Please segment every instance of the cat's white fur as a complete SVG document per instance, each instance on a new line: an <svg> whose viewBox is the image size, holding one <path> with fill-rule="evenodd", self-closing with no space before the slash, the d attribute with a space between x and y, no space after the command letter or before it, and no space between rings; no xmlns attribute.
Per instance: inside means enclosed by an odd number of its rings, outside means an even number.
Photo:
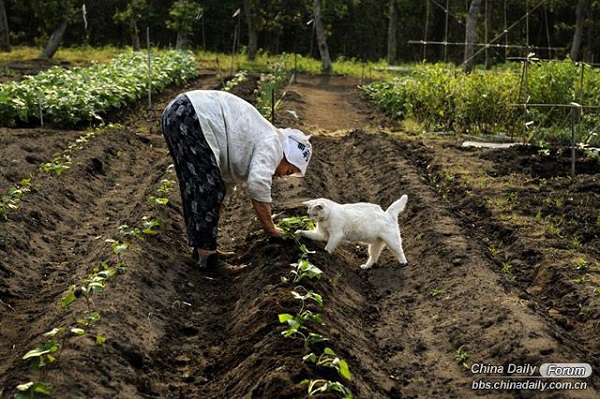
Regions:
<svg viewBox="0 0 600 399"><path fill-rule="evenodd" d="M342 241L362 243L369 245L368 249L369 257L366 263L360 266L363 270L370 268L378 259L383 248L387 245L397 256L402 265L407 263L402 246L402 242L398 220L398 215L405 209L408 198L406 194L396 201L385 211L378 205L370 203L360 203L340 204L325 198L313 199L302 203L308 207L308 214L311 220L316 223L316 228L312 230L298 230L296 233L313 240L320 241L328 241L324 249L331 254Z"/></svg>

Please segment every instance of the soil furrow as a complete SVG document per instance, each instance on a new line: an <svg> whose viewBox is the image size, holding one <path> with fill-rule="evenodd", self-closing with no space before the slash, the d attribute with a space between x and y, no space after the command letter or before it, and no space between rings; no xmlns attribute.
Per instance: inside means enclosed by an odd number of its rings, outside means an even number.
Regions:
<svg viewBox="0 0 600 399"><path fill-rule="evenodd" d="M304 287L323 294L324 308L311 304L311 309L322 314L326 324L310 326L329 341L305 348L300 338L284 338L277 314L297 312L301 305L290 293L296 286L283 281L300 255L295 241L268 239L261 231L243 187L234 194L223 215L220 228L221 249L233 252L216 271L199 271L190 260L177 185L167 205L153 211L146 201L164 178L176 180L166 169L171 162L155 118L174 92L158 99L150 130L142 108L121 116L125 123L101 135L74 156L71 170L36 181L21 207L0 224L0 398L13 398L18 383L40 379L49 384L55 398L308 398L305 379L327 378L349 386L356 398L474 397L511 398L581 398L598 396L599 376L570 380L587 382L588 389L548 391L520 389L472 391L474 381L527 380L526 375L484 373L475 375L468 369L472 364L538 366L545 362L596 362L600 348L597 341L598 306L598 261L592 244L600 235L592 217L599 207L592 177L571 180L568 184L558 178L542 182L526 197L527 189L517 192L527 200L511 204L521 217L543 206L543 217L554 212L553 205L589 204L575 213L587 223L580 247L566 251L576 235L576 224L561 222L565 237L544 232L552 240L528 240L520 225L511 224L492 208L506 192L477 184L491 174L472 177L465 172L501 166L515 174L514 181L537 181L516 173L535 158L527 155L510 166L511 157L485 153L485 164L476 152L466 155L454 142L385 133L378 127L395 125L363 104L356 96L356 78L301 76L288 90L277 116L278 125L296 127L313 134L314 156L306 177L275 180L273 211L281 217L306 214L302 200L324 196L339 202L373 202L385 208L404 193L409 195L408 207L399 217L408 265L402 268L387 248L371 271L358 268L367 256L366 246L346 243L328 255L323 244L305 241L311 261L325 272L322 280L301 282ZM113 265L119 260L126 263L126 272L108 281L104 293L93 298L101 317L84 336L68 338L46 375L31 371L21 356L43 340L42 334L54 327L73 327L88 311L85 302L77 301L64 311L58 304L64 292L106 261ZM2 188L12 186L83 132L33 128L27 132L2 129L1 142L11 154L0 156ZM130 240L129 249L120 260L104 240L117 237L120 224L136 225L150 213L164 222L159 234ZM320 354L326 345L349 364L352 380L302 361L309 350ZM257 76L237 88L236 94L252 100ZM210 74L186 87L215 88L216 78ZM582 257L587 267L581 272L568 263ZM517 268L511 275L501 269L505 259ZM96 336L107 337L103 345L96 345ZM490 253L496 245L503 257ZM551 203L537 196L559 198ZM532 202L531 209L518 209Z"/></svg>

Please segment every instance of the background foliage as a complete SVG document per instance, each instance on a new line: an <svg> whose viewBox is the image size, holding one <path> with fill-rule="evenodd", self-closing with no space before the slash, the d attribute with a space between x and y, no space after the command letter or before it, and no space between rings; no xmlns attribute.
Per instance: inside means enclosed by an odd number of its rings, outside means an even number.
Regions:
<svg viewBox="0 0 600 399"><path fill-rule="evenodd" d="M189 31L188 42L192 48L218 52L231 52L234 35L239 35L239 43L245 45L248 41L242 0L5 0L12 45L41 46L59 22L66 18L70 21L63 42L66 47L87 44L95 47L132 45L130 19L122 17L133 14L136 18L138 32L144 47L147 28L154 46L175 46L178 34L172 29L175 20ZM489 59L497 62L512 57L524 57L532 49L545 58L564 58L567 54L573 38L577 1L565 0L511 0L501 1L489 0L484 2L478 33L478 42L500 45L522 46L509 48L495 47L488 49ZM469 1L459 0L395 0L399 8L398 37L398 62L430 61L462 62L465 22ZM341 57L372 61L386 58L390 0L322 0L330 52L335 59ZM258 48L271 54L292 53L318 57L313 30L312 0L245 0L255 6L258 14ZM590 17L587 22L583 43L585 59L589 61L598 59L600 44L595 38L600 27L593 17L600 7L598 0L590 0ZM173 6L177 3L193 3L191 8L180 4L178 10L202 8L200 14L195 11L181 19L173 18ZM413 42L420 40L455 43L447 46L432 44L425 45ZM478 63L483 61L483 47L479 46ZM85 3L87 27L84 22L82 8Z"/></svg>

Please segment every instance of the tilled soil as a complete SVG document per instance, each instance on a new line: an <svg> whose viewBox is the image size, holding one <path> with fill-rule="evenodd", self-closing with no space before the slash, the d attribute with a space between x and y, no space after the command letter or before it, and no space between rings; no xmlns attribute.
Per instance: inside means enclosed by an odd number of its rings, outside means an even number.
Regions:
<svg viewBox="0 0 600 399"><path fill-rule="evenodd" d="M167 205L153 207L149 202L166 180L175 181L168 152L158 129L157 116L174 92L157 97L151 120L146 120L143 107L115 117L122 123L102 130L71 154L71 167L60 174L40 172L40 166L87 132L44 128L0 129L0 191L3 195L28 176L33 176L29 190L0 226L0 397L12 398L19 383L45 381L55 398L308 398L305 379L340 381L358 398L462 398L482 396L497 398L596 398L600 389L600 326L599 255L600 241L600 162L578 153L577 175L571 178L569 150L542 151L530 146L495 149L463 148L459 139L402 133L400 125L375 111L359 98L356 78L299 76L288 88L276 119L276 125L298 127L313 135L314 157L305 177L275 180L273 210L280 217L305 215L304 200L323 196L339 202L374 202L385 208L404 193L409 197L408 207L399 217L408 265L402 268L387 248L371 271L358 268L367 256L365 245L344 244L331 255L323 251L323 244L306 241L310 261L324 272L321 280L303 280L300 285L323 295L324 306L307 305L324 318L324 324L309 327L329 340L305 348L301 339L283 337L278 314L299 312L300 302L292 297L293 284L284 281L301 255L295 240L271 240L261 232L244 189L235 193L224 214L220 230L221 250L231 253L219 269L200 271L191 264L176 186ZM57 328L82 327L86 335L58 334L59 350L52 353L56 360L35 372L23 355L49 339L42 334ZM61 307L61 301L74 285L81 286L104 264L122 271L107 280L103 291ZM538 369L544 363L590 363L595 372L586 379L540 379ZM310 351L320 353L326 345L347 362L353 377L349 382L330 369L312 366L301 359ZM585 390L549 389L472 389L482 382L501 382L540 384L553 382L586 383ZM164 223L155 235L122 236L120 226L143 226L144 221L161 219ZM215 88L220 80L208 72L187 88ZM252 101L253 79L236 89L237 94ZM114 251L113 240L127 241L130 245L122 255ZM95 322L82 324L93 310L101 317ZM525 366L537 367L531 376L525 373ZM479 364L488 371L474 373ZM319 397L341 397L332 392ZM510 373L509 366L523 368Z"/></svg>

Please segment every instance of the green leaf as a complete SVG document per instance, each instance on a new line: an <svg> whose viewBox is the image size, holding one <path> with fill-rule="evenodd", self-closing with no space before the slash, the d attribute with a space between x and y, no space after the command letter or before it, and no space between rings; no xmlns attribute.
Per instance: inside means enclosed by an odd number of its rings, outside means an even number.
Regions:
<svg viewBox="0 0 600 399"><path fill-rule="evenodd" d="M327 347L324 349L324 353L328 355L335 356L336 356L335 352L329 347Z"/></svg>
<svg viewBox="0 0 600 399"><path fill-rule="evenodd" d="M75 301L76 301L77 298L73 292L71 292L62 298L60 303L63 308L67 307Z"/></svg>
<svg viewBox="0 0 600 399"><path fill-rule="evenodd" d="M43 334L46 337L51 337L55 336L64 332L64 328L55 328Z"/></svg>
<svg viewBox="0 0 600 399"><path fill-rule="evenodd" d="M317 363L317 358L315 354L311 352L303 357L303 362Z"/></svg>
<svg viewBox="0 0 600 399"><path fill-rule="evenodd" d="M59 346L57 342L53 340L50 340L45 343L26 353L22 358L24 360L31 358L40 357L56 351Z"/></svg>
<svg viewBox="0 0 600 399"><path fill-rule="evenodd" d="M295 317L290 314L279 314L278 316L280 324L281 323L285 323L294 318Z"/></svg>
<svg viewBox="0 0 600 399"><path fill-rule="evenodd" d="M31 382L30 380L30 382L18 385L17 385L16 389L20 391L26 391L30 389L34 384L34 382Z"/></svg>
<svg viewBox="0 0 600 399"><path fill-rule="evenodd" d="M346 361L340 359L338 364L339 370L340 375L345 378L349 380L351 380L351 374L348 365Z"/></svg>

